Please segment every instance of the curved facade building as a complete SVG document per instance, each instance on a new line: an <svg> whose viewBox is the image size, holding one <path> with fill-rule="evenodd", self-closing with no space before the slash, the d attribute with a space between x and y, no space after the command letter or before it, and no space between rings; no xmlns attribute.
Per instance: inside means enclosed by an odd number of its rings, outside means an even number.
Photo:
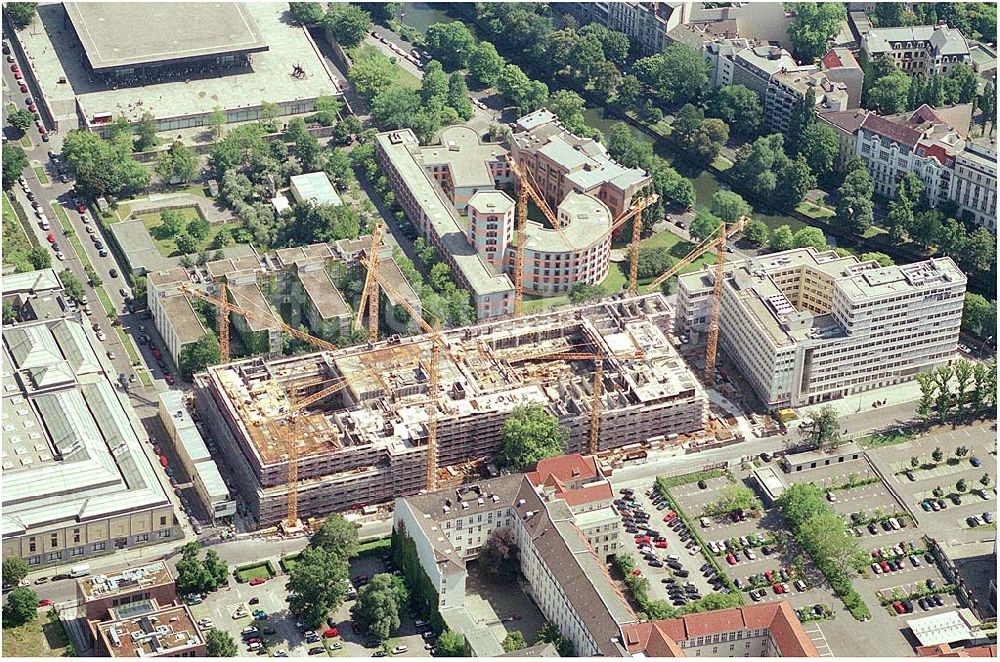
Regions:
<svg viewBox="0 0 1000 662"><path fill-rule="evenodd" d="M562 229L562 233L532 221L527 222L523 288L526 293L543 296L566 295L577 283L598 284L609 274L612 217L608 207L595 197L570 191L556 210ZM507 250L506 269L513 279L514 245Z"/></svg>

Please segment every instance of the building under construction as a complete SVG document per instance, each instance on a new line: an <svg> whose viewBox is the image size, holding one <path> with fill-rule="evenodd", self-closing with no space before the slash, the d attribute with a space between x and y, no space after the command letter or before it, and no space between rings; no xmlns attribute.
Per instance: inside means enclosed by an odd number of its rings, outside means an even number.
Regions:
<svg viewBox="0 0 1000 662"><path fill-rule="evenodd" d="M426 488L428 386L433 340L424 334L339 350L271 360L254 359L213 367L195 377L197 405L243 491L243 502L262 527L280 522L286 513L289 453L296 453L299 516L319 515L417 493ZM674 313L660 293L601 302L581 307L443 331L437 367L440 388L435 399L437 468L441 478L456 477L456 467L495 455L501 442L501 424L517 405L538 403L554 414L569 431L568 452L590 452L596 357L602 357L598 451L646 441L648 437L701 431L707 414L708 396L668 340ZM289 436L274 424L311 395L338 384L343 387L301 411Z"/></svg>

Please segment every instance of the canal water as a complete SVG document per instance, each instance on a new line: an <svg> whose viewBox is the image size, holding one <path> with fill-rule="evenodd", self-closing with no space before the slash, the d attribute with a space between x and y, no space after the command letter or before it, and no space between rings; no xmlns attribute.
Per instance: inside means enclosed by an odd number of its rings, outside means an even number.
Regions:
<svg viewBox="0 0 1000 662"><path fill-rule="evenodd" d="M624 123L636 139L654 144L654 152L670 164L691 181L696 193L695 207L700 210L709 208L713 194L719 190L729 190L729 186L717 179L711 171L698 168L684 162L684 158L668 150L650 134L637 128L630 124ZM808 225L790 216L761 214L754 212L753 219L763 221L771 230L785 224L794 232ZM603 108L590 108L584 114L588 125L598 129L605 134L609 133L612 125L619 122L613 118L605 119Z"/></svg>
<svg viewBox="0 0 1000 662"><path fill-rule="evenodd" d="M415 3L402 3L401 10L403 15L401 20L405 24L413 27L422 33L425 34L429 26L439 22L449 22L454 20L436 3L413 2Z"/></svg>

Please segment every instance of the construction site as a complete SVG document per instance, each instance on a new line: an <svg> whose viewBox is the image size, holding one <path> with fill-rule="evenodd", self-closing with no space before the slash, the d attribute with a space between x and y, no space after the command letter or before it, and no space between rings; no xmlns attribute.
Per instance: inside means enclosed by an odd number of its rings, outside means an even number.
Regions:
<svg viewBox="0 0 1000 662"><path fill-rule="evenodd" d="M673 311L662 294L616 298L572 309L440 331L423 323L424 334L286 358L256 358L213 367L195 377L196 408L220 445L221 455L239 484L246 513L262 527L383 502L475 478L500 447L502 423L516 406L538 404L557 417L568 432L567 452L593 453L669 438L680 444L686 435L702 432L708 417L708 396L668 339L673 325Z"/></svg>

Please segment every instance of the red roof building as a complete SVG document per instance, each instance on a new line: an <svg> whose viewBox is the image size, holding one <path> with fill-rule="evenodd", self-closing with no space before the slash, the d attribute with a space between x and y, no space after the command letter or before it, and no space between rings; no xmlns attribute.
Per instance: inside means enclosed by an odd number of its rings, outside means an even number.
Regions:
<svg viewBox="0 0 1000 662"><path fill-rule="evenodd" d="M948 643L943 644L919 647L915 650L918 656L927 657L984 657L997 658L997 649L996 645L987 645L965 648L953 649Z"/></svg>
<svg viewBox="0 0 1000 662"><path fill-rule="evenodd" d="M642 653L648 657L773 657L819 657L818 651L803 629L788 601L775 602L689 615L678 618L632 624L623 628L623 641L630 654Z"/></svg>

